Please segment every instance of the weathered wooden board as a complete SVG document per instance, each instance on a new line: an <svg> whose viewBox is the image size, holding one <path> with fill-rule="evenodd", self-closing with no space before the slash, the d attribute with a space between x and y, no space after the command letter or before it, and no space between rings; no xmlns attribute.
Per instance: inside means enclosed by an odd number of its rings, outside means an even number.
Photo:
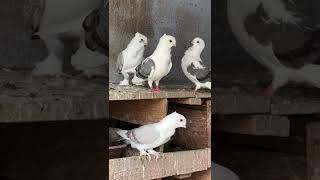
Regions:
<svg viewBox="0 0 320 180"><path fill-rule="evenodd" d="M202 99L198 98L180 98L176 99L172 99L169 101L174 102L181 104L194 105L202 105Z"/></svg>
<svg viewBox="0 0 320 180"><path fill-rule="evenodd" d="M152 123L157 122L167 115L167 111L168 105L167 99L155 99L151 100L132 100L110 101L109 104L110 117L131 123L143 125Z"/></svg>
<svg viewBox="0 0 320 180"><path fill-rule="evenodd" d="M214 129L220 131L232 133L247 134L251 135L270 136L275 136L286 137L290 135L290 121L287 117L283 116L263 115L227 115L225 116L219 116L215 121L215 125Z"/></svg>
<svg viewBox="0 0 320 180"><path fill-rule="evenodd" d="M320 133L320 122L312 122L308 124L307 125L307 156L308 176L308 180L316 180L320 179Z"/></svg>
<svg viewBox="0 0 320 180"><path fill-rule="evenodd" d="M109 84L109 99L110 101L119 100L130 100L149 99L153 99L174 98L211 98L211 96L210 92L200 92L196 95L193 94L189 89L184 86L163 86L160 93L156 93L150 92L150 89L146 87L134 86L121 86L114 84Z"/></svg>
<svg viewBox="0 0 320 180"><path fill-rule="evenodd" d="M101 79L93 79L89 81L83 78L76 77L68 78L36 78L32 77L30 71L6 71L0 70L0 122L19 122L42 121L78 120L83 119L104 119L108 118L108 106L106 98L105 85Z"/></svg>
<svg viewBox="0 0 320 180"><path fill-rule="evenodd" d="M204 149L188 151L182 151L178 152L166 153L162 154L160 159L148 161L147 159L138 156L116 159L109 160L109 180L145 180L154 179L171 176L182 174L186 174L206 170L211 167L211 163L209 163L208 158L210 158L211 150L209 147L208 149Z"/></svg>
<svg viewBox="0 0 320 180"><path fill-rule="evenodd" d="M211 102L209 99L205 104L201 106L187 105L179 105L175 104L169 107L169 111L171 112L175 111L185 116L187 120L187 129L179 129L177 130L174 138L174 142L180 146L185 147L189 149L196 149L210 147L211 145Z"/></svg>

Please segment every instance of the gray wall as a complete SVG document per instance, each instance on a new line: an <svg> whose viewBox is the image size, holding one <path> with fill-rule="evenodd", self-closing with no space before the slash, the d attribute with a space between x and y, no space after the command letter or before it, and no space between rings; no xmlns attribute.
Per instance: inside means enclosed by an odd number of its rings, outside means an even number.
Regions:
<svg viewBox="0 0 320 180"><path fill-rule="evenodd" d="M181 59L184 54L184 52L191 44L192 39L197 36L202 37L206 43L206 47L202 55L204 62L207 66L211 66L211 0L205 0L141 0L137 1L127 0L110 0L110 17L109 22L110 32L109 37L110 43L109 78L109 82L117 83L122 79L121 75L117 74L115 70L115 66L116 58L119 52L126 47L127 44L134 35L135 32L140 32L144 34L148 37L148 45L145 52L145 57L149 56L155 48L159 39L163 33L169 34L175 36L177 41L177 47L173 50L172 55L173 66L170 74L161 81L163 83L167 83L184 84L189 82L183 74L180 65Z"/></svg>

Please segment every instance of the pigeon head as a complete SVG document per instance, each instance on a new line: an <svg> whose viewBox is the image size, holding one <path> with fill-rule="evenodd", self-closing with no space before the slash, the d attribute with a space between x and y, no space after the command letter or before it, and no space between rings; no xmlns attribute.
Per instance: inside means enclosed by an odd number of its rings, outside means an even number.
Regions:
<svg viewBox="0 0 320 180"><path fill-rule="evenodd" d="M166 47L173 48L171 47L176 47L176 41L175 37L172 37L174 36L164 34L160 39L160 43L161 43Z"/></svg>
<svg viewBox="0 0 320 180"><path fill-rule="evenodd" d="M204 40L198 37L194 38L192 42L191 42L194 48L196 48L200 50L204 49L205 45L205 44Z"/></svg>
<svg viewBox="0 0 320 180"><path fill-rule="evenodd" d="M134 39L138 42L142 44L144 46L146 46L148 44L147 37L144 35L138 32L134 34L136 35L135 36Z"/></svg>
<svg viewBox="0 0 320 180"><path fill-rule="evenodd" d="M182 115L176 112L174 112L172 113L167 116L174 124L176 128L186 128L186 118Z"/></svg>

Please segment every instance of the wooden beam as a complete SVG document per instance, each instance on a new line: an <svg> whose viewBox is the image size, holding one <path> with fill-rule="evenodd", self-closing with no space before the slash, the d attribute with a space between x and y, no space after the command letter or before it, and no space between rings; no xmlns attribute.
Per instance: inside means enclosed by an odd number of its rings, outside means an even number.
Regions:
<svg viewBox="0 0 320 180"><path fill-rule="evenodd" d="M202 99L198 98L181 98L177 99L172 99L169 101L181 104L194 105L202 105Z"/></svg>
<svg viewBox="0 0 320 180"><path fill-rule="evenodd" d="M215 125L214 129L218 131L222 131L232 133L246 134L250 135L269 136L275 136L286 137L290 135L290 121L287 117L283 116L263 115L231 115L227 116L219 116L215 121Z"/></svg>
<svg viewBox="0 0 320 180"><path fill-rule="evenodd" d="M320 173L319 175L320 169L320 122L312 122L307 124L307 156L308 176L308 180L316 180L320 179Z"/></svg>
<svg viewBox="0 0 320 180"><path fill-rule="evenodd" d="M228 145L235 147L235 146L240 147L260 149L265 149L267 150L280 152L294 154L305 155L306 153L306 142L304 137L296 136L283 137L271 136L258 136L238 134L222 133L214 133L215 141L215 146L221 147L221 146L225 145L230 146Z"/></svg>
<svg viewBox="0 0 320 180"><path fill-rule="evenodd" d="M167 109L168 104L167 99L154 99L152 100L137 100L115 101L110 101L110 116L113 118L132 123L137 124L143 125L152 123L157 122L167 115Z"/></svg>
<svg viewBox="0 0 320 180"><path fill-rule="evenodd" d="M150 161L145 158L137 156L124 158L116 159L109 160L109 180L116 180L122 179L131 180L154 179L165 177L202 171L206 170L212 166L207 162L212 149L208 148L206 149L195 150L189 151L182 151L162 154L158 160L154 160L154 159Z"/></svg>
<svg viewBox="0 0 320 180"><path fill-rule="evenodd" d="M169 106L169 112L175 111L185 116L187 120L187 129L177 129L173 142L179 146L184 147L188 149L195 149L206 148L211 146L211 102L209 99L205 104L201 106L187 105L182 105L174 104Z"/></svg>

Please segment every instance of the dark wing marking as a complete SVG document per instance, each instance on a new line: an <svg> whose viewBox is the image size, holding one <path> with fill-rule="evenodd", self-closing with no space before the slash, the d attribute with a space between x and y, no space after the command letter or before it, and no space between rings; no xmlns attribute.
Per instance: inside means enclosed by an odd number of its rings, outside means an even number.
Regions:
<svg viewBox="0 0 320 180"><path fill-rule="evenodd" d="M123 66L124 60L122 52L118 55L116 66L118 74L119 73L121 73Z"/></svg>
<svg viewBox="0 0 320 180"><path fill-rule="evenodd" d="M144 60L141 64L136 67L136 73L137 77L141 78L142 79L147 79L149 77L152 70L153 68L154 70L155 66L154 60L153 60L149 58L148 58Z"/></svg>
<svg viewBox="0 0 320 180"><path fill-rule="evenodd" d="M108 46L107 44L99 34L98 29L101 22L100 23L100 18L102 18L102 10L100 9L95 9L87 16L86 16L85 20L84 20L82 25L85 31L85 41L86 47L92 51L98 51L103 54L106 54L108 57Z"/></svg>
<svg viewBox="0 0 320 180"><path fill-rule="evenodd" d="M320 31L315 29L315 30L310 29L311 25L306 21L308 20L304 18L299 27L293 24L287 23L282 23L278 24L272 23L267 23L262 20L265 19L269 19L268 15L265 10L262 3L261 3L256 10L256 12L252 14L247 17L244 23L246 29L249 35L256 39L260 44L266 45L271 42L273 46L274 53L283 65L293 68L300 68L307 64L314 63L318 60L320 47L319 45L320 39Z"/></svg>
<svg viewBox="0 0 320 180"><path fill-rule="evenodd" d="M192 62L187 68L187 72L196 77L197 80L202 83L206 82L211 81L211 70L207 68L199 69L201 68L196 68ZM200 63L203 67L203 65L200 60Z"/></svg>

